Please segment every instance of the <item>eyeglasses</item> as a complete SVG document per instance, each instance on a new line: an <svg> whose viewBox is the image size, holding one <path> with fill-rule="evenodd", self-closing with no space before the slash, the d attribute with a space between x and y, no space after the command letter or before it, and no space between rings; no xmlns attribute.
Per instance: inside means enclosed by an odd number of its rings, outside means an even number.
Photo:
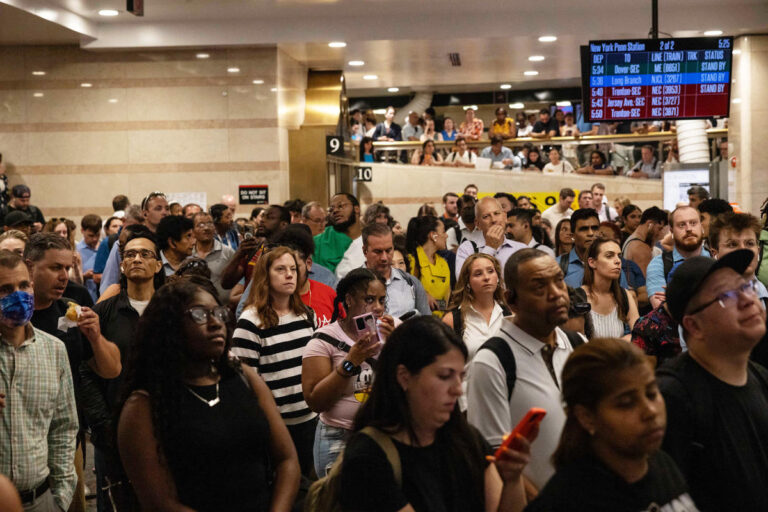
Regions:
<svg viewBox="0 0 768 512"><path fill-rule="evenodd" d="M729 306L737 302L740 294L753 299L757 294L757 286L754 281L750 281L734 289L719 294L712 300L685 314L688 315L692 315L702 311L715 303L719 303L722 308L725 309Z"/></svg>
<svg viewBox="0 0 768 512"><path fill-rule="evenodd" d="M197 226L194 227L205 228L210 227L210 228L214 227L214 223L212 222L201 222L195 225Z"/></svg>
<svg viewBox="0 0 768 512"><path fill-rule="evenodd" d="M142 260L153 259L157 259L156 254L152 251L145 249L139 250L128 250L124 251L123 256L123 260L132 260L139 256Z"/></svg>
<svg viewBox="0 0 768 512"><path fill-rule="evenodd" d="M222 323L226 323L230 317L230 312L228 307L224 306L218 306L212 309L210 309L200 306L190 308L185 311L192 319L196 323L201 325L209 322L211 317Z"/></svg>

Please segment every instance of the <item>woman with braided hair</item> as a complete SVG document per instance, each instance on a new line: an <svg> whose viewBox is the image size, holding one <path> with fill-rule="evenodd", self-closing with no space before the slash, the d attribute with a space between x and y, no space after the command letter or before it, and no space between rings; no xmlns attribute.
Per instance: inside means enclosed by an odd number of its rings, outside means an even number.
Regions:
<svg viewBox="0 0 768 512"><path fill-rule="evenodd" d="M367 395L373 381L373 366L384 342L396 325L394 319L386 313L386 287L384 277L368 269L359 268L351 271L338 283L333 315L330 324L318 329L304 350L301 379L304 397L309 407L320 415L314 442L314 465L318 477L323 477L342 450L352 430L354 417ZM359 334L353 318L370 312L376 320L378 333Z"/></svg>

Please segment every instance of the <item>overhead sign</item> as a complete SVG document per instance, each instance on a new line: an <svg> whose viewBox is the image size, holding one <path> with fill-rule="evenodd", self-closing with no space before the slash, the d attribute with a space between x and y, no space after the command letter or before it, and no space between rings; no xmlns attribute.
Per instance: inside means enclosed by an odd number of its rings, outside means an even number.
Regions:
<svg viewBox="0 0 768 512"><path fill-rule="evenodd" d="M239 185L239 204L249 204L260 205L269 203L268 190L268 185Z"/></svg>

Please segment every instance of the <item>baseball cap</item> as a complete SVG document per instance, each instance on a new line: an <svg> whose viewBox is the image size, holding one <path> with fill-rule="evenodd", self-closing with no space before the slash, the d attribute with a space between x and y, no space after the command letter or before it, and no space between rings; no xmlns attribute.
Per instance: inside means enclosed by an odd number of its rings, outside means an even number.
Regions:
<svg viewBox="0 0 768 512"><path fill-rule="evenodd" d="M11 195L18 198L27 195L32 195L29 187L22 184L18 184L11 188Z"/></svg>
<svg viewBox="0 0 768 512"><path fill-rule="evenodd" d="M708 277L718 270L724 268L730 268L740 275L744 273L754 257L753 251L741 249L732 252L717 260L701 256L692 257L687 259L676 268L672 274L666 292L666 302L673 319L680 325L688 304L698 291Z"/></svg>
<svg viewBox="0 0 768 512"><path fill-rule="evenodd" d="M33 218L24 212L17 210L7 213L4 219L4 226L13 227L24 224L33 224Z"/></svg>

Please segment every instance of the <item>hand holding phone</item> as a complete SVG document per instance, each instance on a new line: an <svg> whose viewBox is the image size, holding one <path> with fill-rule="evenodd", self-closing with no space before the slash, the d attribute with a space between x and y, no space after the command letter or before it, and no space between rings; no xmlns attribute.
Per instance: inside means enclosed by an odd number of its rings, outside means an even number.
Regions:
<svg viewBox="0 0 768 512"><path fill-rule="evenodd" d="M535 438L534 433L537 429L546 414L544 409L533 407L528 412L512 431L504 437L502 443L493 455L497 458L508 448L515 449L518 442L518 438L522 437L526 439L530 442Z"/></svg>
<svg viewBox="0 0 768 512"><path fill-rule="evenodd" d="M372 313L365 313L365 314L353 317L355 327L359 338L361 338L369 333L376 342L380 341L380 338L377 326L376 319Z"/></svg>

